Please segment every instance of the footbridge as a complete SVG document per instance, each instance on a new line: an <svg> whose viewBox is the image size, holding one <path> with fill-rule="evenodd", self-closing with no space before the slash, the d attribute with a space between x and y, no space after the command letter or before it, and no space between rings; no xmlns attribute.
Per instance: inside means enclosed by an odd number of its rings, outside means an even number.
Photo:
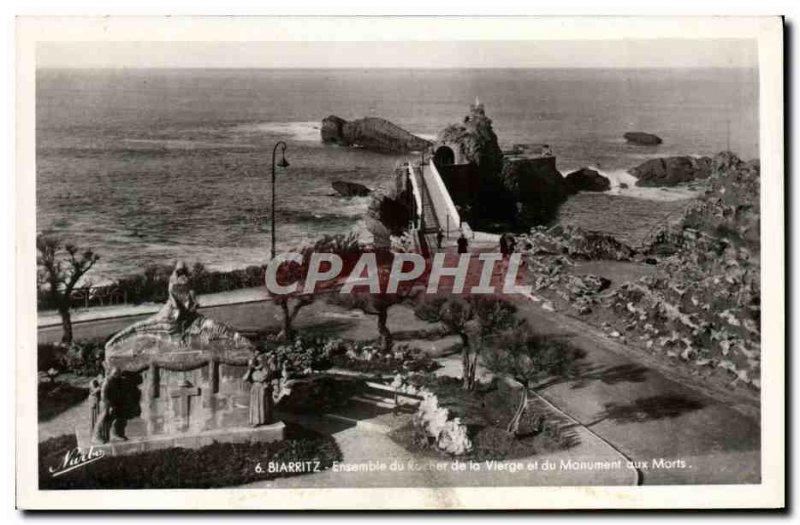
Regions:
<svg viewBox="0 0 800 525"><path fill-rule="evenodd" d="M462 220L460 213L447 189L443 180L432 159L427 162L407 163L406 167L413 196L413 204L414 210L412 222L412 231L420 253L426 256L438 251L437 235L440 230L447 241L453 240L459 237L462 232L469 238L473 234L468 223Z"/></svg>

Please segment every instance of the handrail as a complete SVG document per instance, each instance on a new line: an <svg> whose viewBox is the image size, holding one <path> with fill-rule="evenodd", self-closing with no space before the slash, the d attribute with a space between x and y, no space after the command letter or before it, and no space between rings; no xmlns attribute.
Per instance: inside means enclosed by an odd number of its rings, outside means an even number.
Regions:
<svg viewBox="0 0 800 525"><path fill-rule="evenodd" d="M434 204L434 210L440 223L448 225L446 232L449 238L449 224L452 224L463 233L467 236L471 236L472 231L468 223L462 220L449 192L446 187L432 159L429 162L429 167L430 179L435 186L435 190L440 194L445 206L444 213L446 217L440 217L439 211ZM430 193L430 186L428 184Z"/></svg>
<svg viewBox="0 0 800 525"><path fill-rule="evenodd" d="M409 161L408 165L408 169L412 187L412 191L414 198L417 210L416 209L417 224L414 226L419 229L422 218L423 208L422 197L415 175L413 166Z"/></svg>

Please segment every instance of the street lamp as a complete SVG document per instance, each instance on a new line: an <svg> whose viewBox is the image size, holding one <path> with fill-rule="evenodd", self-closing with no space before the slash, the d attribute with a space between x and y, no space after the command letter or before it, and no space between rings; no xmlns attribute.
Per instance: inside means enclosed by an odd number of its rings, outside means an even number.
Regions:
<svg viewBox="0 0 800 525"><path fill-rule="evenodd" d="M282 168L287 168L289 164L285 157L285 153L287 146L285 142L280 141L274 145L272 156L272 199L271 222L271 259L274 259L276 255L276 223L275 206L276 194L275 190L276 174L276 164L275 160L278 147L281 147L281 158L277 165Z"/></svg>

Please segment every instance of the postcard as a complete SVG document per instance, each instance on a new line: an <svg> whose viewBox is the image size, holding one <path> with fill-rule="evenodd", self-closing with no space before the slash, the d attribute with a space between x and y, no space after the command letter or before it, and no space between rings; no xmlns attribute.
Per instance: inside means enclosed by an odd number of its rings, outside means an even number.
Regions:
<svg viewBox="0 0 800 525"><path fill-rule="evenodd" d="M17 506L24 509L388 509L782 508L785 504L784 381L783 19L776 17L330 17L19 17L17 21Z"/></svg>

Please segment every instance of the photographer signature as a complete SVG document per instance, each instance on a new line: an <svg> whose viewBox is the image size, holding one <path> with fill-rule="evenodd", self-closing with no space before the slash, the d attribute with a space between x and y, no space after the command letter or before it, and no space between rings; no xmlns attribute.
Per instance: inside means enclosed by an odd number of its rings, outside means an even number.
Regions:
<svg viewBox="0 0 800 525"><path fill-rule="evenodd" d="M56 477L99 460L105 457L105 451L91 447L85 451L79 448L72 449L66 452L62 460L58 465L49 467L49 470L53 477Z"/></svg>

